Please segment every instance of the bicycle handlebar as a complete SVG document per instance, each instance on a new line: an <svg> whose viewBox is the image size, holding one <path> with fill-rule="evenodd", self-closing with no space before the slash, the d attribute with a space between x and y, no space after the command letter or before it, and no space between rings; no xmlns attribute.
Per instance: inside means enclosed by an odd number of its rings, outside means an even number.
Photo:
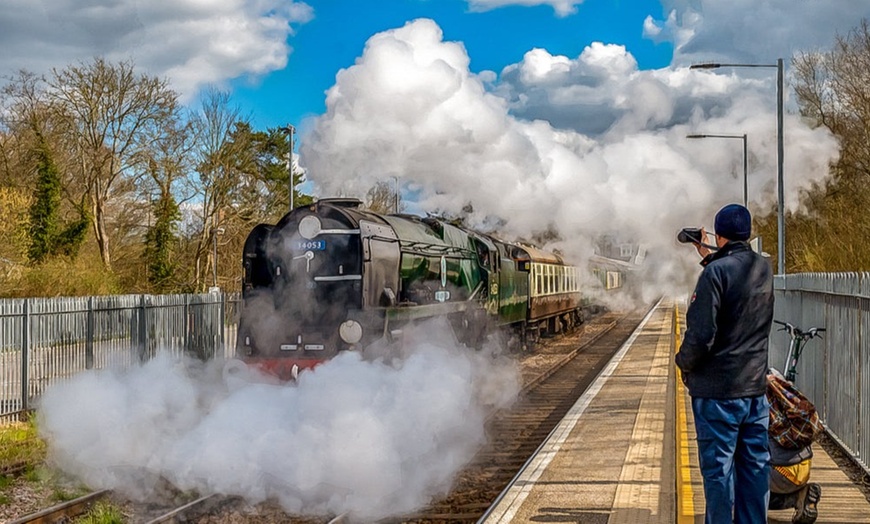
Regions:
<svg viewBox="0 0 870 524"><path fill-rule="evenodd" d="M787 331L791 337L803 337L808 338L821 337L820 333L826 331L826 328L821 328L813 327L806 331L803 331L799 328L789 323L776 320L773 320L774 323L783 326L779 331Z"/></svg>

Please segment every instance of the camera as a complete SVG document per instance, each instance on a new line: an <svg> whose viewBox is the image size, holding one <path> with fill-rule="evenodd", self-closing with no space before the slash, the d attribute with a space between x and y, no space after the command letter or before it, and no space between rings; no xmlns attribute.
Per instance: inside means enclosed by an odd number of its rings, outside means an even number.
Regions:
<svg viewBox="0 0 870 524"><path fill-rule="evenodd" d="M701 228L684 228L678 233L677 240L681 243L704 243L701 234Z"/></svg>

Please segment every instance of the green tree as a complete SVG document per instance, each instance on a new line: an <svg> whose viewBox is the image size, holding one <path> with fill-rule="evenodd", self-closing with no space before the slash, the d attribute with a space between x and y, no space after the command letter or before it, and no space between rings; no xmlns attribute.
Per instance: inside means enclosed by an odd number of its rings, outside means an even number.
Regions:
<svg viewBox="0 0 870 524"><path fill-rule="evenodd" d="M177 241L176 236L176 225L180 217L179 208L170 192L161 194L154 206L155 223L149 228L146 234L144 255L148 266L148 280L156 291L165 292L170 290L175 272L175 266L173 254L173 248Z"/></svg>
<svg viewBox="0 0 870 524"><path fill-rule="evenodd" d="M31 261L37 263L43 262L47 257L57 255L76 256L86 236L89 220L83 207L79 207L79 219L73 221L62 229L59 213L61 202L62 183L60 175L49 148L42 134L37 132L38 142L37 149L34 153L37 177L33 200L30 209L30 242L28 256Z"/></svg>
<svg viewBox="0 0 870 524"><path fill-rule="evenodd" d="M286 134L279 127L257 132L241 115L238 108L233 105L228 93L212 89L203 96L201 108L195 117L197 144L193 155L196 160L195 175L190 178L197 209L197 220L194 229L185 232L190 247L186 251L192 254L190 288L202 290L210 283L208 277L215 269L214 245L218 245L218 258L225 261L227 252L234 264L223 264L216 273L223 283L239 281L241 264L238 263L245 238L255 224L266 221L274 222L288 211L289 174L287 167L289 144ZM295 206L307 205L314 200L308 195L300 193L296 190ZM302 174L295 170L294 181L297 185L304 181Z"/></svg>
<svg viewBox="0 0 870 524"><path fill-rule="evenodd" d="M39 141L35 154L37 178L33 201L30 209L31 239L28 256L31 261L37 263L41 262L53 252L58 235L58 212L61 200L61 182L57 167L54 162L42 135L38 133Z"/></svg>
<svg viewBox="0 0 870 524"><path fill-rule="evenodd" d="M289 211L289 184L291 168L293 176L293 201L295 208L312 204L313 199L310 195L300 192L298 186L305 182L304 175L293 161L288 168L290 145L289 136L285 128L275 127L262 131L254 131L248 122L239 122L231 133L230 141L234 150L246 152L236 157L238 161L236 168L245 178L239 188L238 196L240 209L254 212L251 218L257 222L266 221L274 222Z"/></svg>

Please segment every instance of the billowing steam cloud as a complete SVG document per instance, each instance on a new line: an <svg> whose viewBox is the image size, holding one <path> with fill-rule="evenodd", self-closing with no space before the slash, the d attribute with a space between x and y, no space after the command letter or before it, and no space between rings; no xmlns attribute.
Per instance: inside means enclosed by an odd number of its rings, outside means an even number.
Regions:
<svg viewBox="0 0 870 524"><path fill-rule="evenodd" d="M498 78L491 72L476 74L469 70L469 58L461 43L444 41L439 26L431 20L421 19L371 37L356 64L340 72L327 97L327 112L315 120L302 142L302 159L321 195L363 195L376 181L398 176L403 187L418 190L421 210L459 213L470 204L475 225L498 223L500 233L525 237L544 231L558 231L563 251L577 255L588 254L593 238L604 232L618 232L625 238L643 242L660 255L657 268L696 262L690 249L669 254L679 227L711 225L713 213L725 203L743 201L742 147L739 141L686 140L687 133L748 134L750 154L750 208L768 210L776 201L776 143L774 79L730 76L679 68L643 71L621 45L592 44L577 58L554 56L539 48L528 52L520 63L506 67ZM826 131L808 129L796 116L786 115L786 203L794 209L800 188L827 175L827 165L837 154L836 142ZM672 282L672 271L663 270L664 280Z"/></svg>
<svg viewBox="0 0 870 524"><path fill-rule="evenodd" d="M222 373L221 362L204 365L178 361L164 353L142 366L128 371L107 370L86 372L46 392L41 405L41 429L49 440L53 461L95 488L112 488L137 497L152 497L162 478L185 490L243 496L252 503L275 498L289 512L337 514L349 511L359 519L368 520L417 509L448 489L456 473L484 442L483 419L494 408L507 406L518 393L519 377L511 360L495 358L491 352L474 352L445 339L447 325L436 322L408 335L408 358L388 364L383 361L363 361L357 352L346 352L312 371L302 372L297 385L276 385L243 372Z"/></svg>

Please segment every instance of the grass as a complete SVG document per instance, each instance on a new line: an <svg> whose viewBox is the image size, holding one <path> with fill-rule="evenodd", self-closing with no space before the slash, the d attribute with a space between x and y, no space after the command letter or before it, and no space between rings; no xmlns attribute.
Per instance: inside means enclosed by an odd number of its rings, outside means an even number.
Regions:
<svg viewBox="0 0 870 524"><path fill-rule="evenodd" d="M24 464L31 468L43 462L45 458L46 448L45 442L38 435L34 416L26 422L18 422L0 427L0 471Z"/></svg>
<svg viewBox="0 0 870 524"><path fill-rule="evenodd" d="M123 524L125 521L124 516L120 509L110 503L100 501L95 504L91 508L85 515L74 520L74 524Z"/></svg>
<svg viewBox="0 0 870 524"><path fill-rule="evenodd" d="M57 501L59 503L64 502L78 498L87 494L88 490L83 487L61 487L55 486L51 496L53 500Z"/></svg>

